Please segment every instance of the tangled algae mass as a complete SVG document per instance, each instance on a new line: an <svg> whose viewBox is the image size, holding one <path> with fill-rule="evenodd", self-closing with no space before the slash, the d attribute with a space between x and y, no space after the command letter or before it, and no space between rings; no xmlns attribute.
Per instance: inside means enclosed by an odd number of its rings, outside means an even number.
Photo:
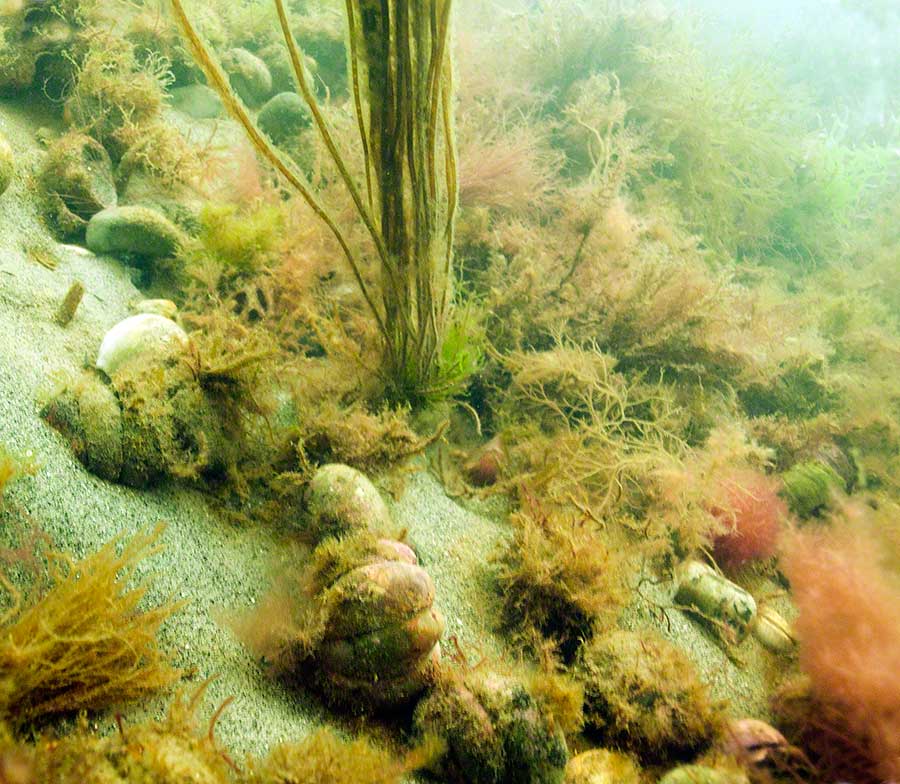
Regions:
<svg viewBox="0 0 900 784"><path fill-rule="evenodd" d="M884 0L762 2L535 0L5 0L0 22L0 784L379 784L414 781L460 784L865 784L900 781L900 9Z"/></svg>

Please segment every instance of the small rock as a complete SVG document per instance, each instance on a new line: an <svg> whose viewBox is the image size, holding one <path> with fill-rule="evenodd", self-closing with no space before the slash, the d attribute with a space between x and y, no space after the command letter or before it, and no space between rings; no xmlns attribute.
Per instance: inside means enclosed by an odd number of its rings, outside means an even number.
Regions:
<svg viewBox="0 0 900 784"><path fill-rule="evenodd" d="M310 112L304 100L294 92L284 92L276 95L265 104L260 111L257 120L260 129L270 137L274 142L279 143L296 135L302 130L309 127L311 123Z"/></svg>
<svg viewBox="0 0 900 784"><path fill-rule="evenodd" d="M216 91L206 85L200 84L193 84L175 88L171 92L171 100L173 107L195 119L213 119L218 117L222 114L223 108L222 102Z"/></svg>
<svg viewBox="0 0 900 784"><path fill-rule="evenodd" d="M154 314L145 313L129 317L118 323L107 332L102 341L95 364L98 369L110 376L138 360L143 367L153 363L161 363L167 358L176 353L189 351L191 344L189 337L179 325L170 319Z"/></svg>
<svg viewBox="0 0 900 784"><path fill-rule="evenodd" d="M117 196L112 164L108 154L101 144L85 134L69 132L51 144L38 176L38 181L44 193L47 217L56 232L64 237L78 234L83 231L89 219L100 210L117 205Z"/></svg>
<svg viewBox="0 0 900 784"><path fill-rule="evenodd" d="M228 50L222 57L222 65L229 76L232 86L242 101L251 106L257 106L261 104L272 94L272 77L266 64L258 57L247 50L239 47Z"/></svg>
<svg viewBox="0 0 900 784"><path fill-rule="evenodd" d="M501 436L497 435L492 438L485 444L474 452L473 456L463 465L463 472L467 480L472 484L478 487L490 486L496 483L507 461L505 448Z"/></svg>
<svg viewBox="0 0 900 784"><path fill-rule="evenodd" d="M716 750L727 756L734 758L741 766L763 771L770 765L777 766L779 762L786 763L794 751L784 736L772 726L760 720L749 718L730 720L724 728L716 746ZM781 769L788 769L786 765Z"/></svg>
<svg viewBox="0 0 900 784"><path fill-rule="evenodd" d="M273 41L255 52L265 63L272 75L273 91L277 93L294 90L296 82L295 76L288 52L282 43ZM305 63L310 74L314 74L315 62L304 54Z"/></svg>
<svg viewBox="0 0 900 784"><path fill-rule="evenodd" d="M12 179L15 168L15 161L13 151L7 139L0 134L0 194L6 191Z"/></svg>
<svg viewBox="0 0 900 784"><path fill-rule="evenodd" d="M326 464L317 469L306 490L305 499L309 520L309 532L316 543L329 536L341 536L368 529L380 533L387 533L391 525L391 518L386 505L377 489L365 475L350 466L339 464Z"/></svg>
<svg viewBox="0 0 900 784"><path fill-rule="evenodd" d="M180 246L183 236L180 230L164 216L155 210L141 206L123 206L104 209L92 217L87 228L86 241L88 249L97 254L131 254L151 259L172 256Z"/></svg>

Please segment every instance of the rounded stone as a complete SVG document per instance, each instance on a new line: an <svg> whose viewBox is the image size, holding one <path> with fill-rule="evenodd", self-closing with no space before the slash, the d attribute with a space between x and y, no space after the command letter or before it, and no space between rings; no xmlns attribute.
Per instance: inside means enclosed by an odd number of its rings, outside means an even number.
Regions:
<svg viewBox="0 0 900 784"><path fill-rule="evenodd" d="M378 490L366 476L352 467L342 464L325 464L316 471L306 489L305 499L308 516L308 530L316 543L330 536L342 536L367 529L383 533L387 532L391 525L390 513Z"/></svg>
<svg viewBox="0 0 900 784"><path fill-rule="evenodd" d="M97 254L129 254L149 259L163 258L173 255L182 244L182 233L172 222L155 210L141 206L122 206L104 209L93 216L87 226L86 241L88 249Z"/></svg>
<svg viewBox="0 0 900 784"><path fill-rule="evenodd" d="M0 194L4 193L12 180L15 169L15 160L13 151L9 143L5 137L0 134Z"/></svg>
<svg viewBox="0 0 900 784"><path fill-rule="evenodd" d="M270 137L274 142L279 143L297 135L301 131L309 127L311 123L311 117L310 112L304 100L294 92L283 92L274 96L261 108L257 120L260 129Z"/></svg>
<svg viewBox="0 0 900 784"><path fill-rule="evenodd" d="M238 47L229 50L222 56L222 65L229 77L232 86L242 101L251 106L257 106L264 102L272 93L272 76L264 61L246 49Z"/></svg>
<svg viewBox="0 0 900 784"><path fill-rule="evenodd" d="M171 101L174 108L195 119L213 119L219 117L223 111L223 107L221 99L216 91L206 85L200 84L192 84L175 88L171 92Z"/></svg>
<svg viewBox="0 0 900 784"><path fill-rule="evenodd" d="M129 317L112 327L103 338L95 365L100 370L110 376L137 361L144 367L151 363L161 363L174 354L190 350L191 342L184 330L172 320L155 314L148 313Z"/></svg>

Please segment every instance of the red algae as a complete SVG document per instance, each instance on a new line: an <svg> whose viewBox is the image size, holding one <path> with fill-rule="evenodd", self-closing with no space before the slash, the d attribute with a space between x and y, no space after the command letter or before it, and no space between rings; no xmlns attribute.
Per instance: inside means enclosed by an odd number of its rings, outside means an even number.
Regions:
<svg viewBox="0 0 900 784"><path fill-rule="evenodd" d="M873 780L897 780L900 775L900 582L880 565L878 543L859 526L835 531L793 534L786 539L782 564L792 586L794 599L800 611L796 626L800 642L800 664L810 679L810 709L797 723L800 743L806 744L821 766L839 775L848 770L865 772Z"/></svg>
<svg viewBox="0 0 900 784"><path fill-rule="evenodd" d="M721 481L720 500L710 507L710 512L725 525L724 531L716 536L713 543L713 554L716 561L726 571L734 572L750 562L768 559L775 554L777 542L783 523L788 517L787 504L778 496L779 480L749 468L734 471Z"/></svg>

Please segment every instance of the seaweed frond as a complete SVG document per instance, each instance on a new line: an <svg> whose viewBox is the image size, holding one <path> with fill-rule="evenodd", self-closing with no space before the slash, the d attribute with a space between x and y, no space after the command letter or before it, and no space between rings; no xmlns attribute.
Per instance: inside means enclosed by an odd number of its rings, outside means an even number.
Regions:
<svg viewBox="0 0 900 784"><path fill-rule="evenodd" d="M138 608L148 591L145 583L132 584L140 563L161 550L162 524L152 531L139 533L123 544L121 536L106 544L99 551L77 562L64 553L51 553L47 586L28 602L5 574L0 579L13 604L0 619L0 717L21 723L60 713L102 708L120 701L141 697L172 685L181 675L158 645L157 633L162 623L182 605L170 602L144 609Z"/></svg>
<svg viewBox="0 0 900 784"><path fill-rule="evenodd" d="M590 638L598 625L613 623L626 598L622 561L603 541L596 523L586 515L549 509L527 494L523 510L512 515L511 521L515 532L498 559L497 578L506 621L515 630L548 638L560 645L563 656L569 658L582 640Z"/></svg>

